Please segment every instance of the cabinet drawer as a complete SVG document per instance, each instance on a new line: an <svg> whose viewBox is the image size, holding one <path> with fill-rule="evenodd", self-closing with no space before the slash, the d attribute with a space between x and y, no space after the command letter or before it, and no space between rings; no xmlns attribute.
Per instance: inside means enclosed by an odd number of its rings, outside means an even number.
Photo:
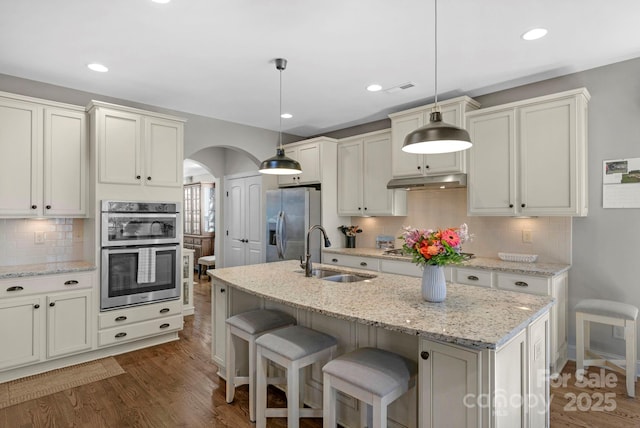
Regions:
<svg viewBox="0 0 640 428"><path fill-rule="evenodd" d="M374 258L354 256L350 255L334 254L323 254L323 263L360 269L379 271L379 260Z"/></svg>
<svg viewBox="0 0 640 428"><path fill-rule="evenodd" d="M93 287L93 279L94 273L79 273L55 275L50 275L4 280L0 281L0 298L17 297L45 293L63 291L69 291L79 289L87 289Z"/></svg>
<svg viewBox="0 0 640 428"><path fill-rule="evenodd" d="M121 326L100 331L98 335L98 346L105 346L114 344L124 342L173 331L181 330L183 326L183 319L182 314L133 324Z"/></svg>
<svg viewBox="0 0 640 428"><path fill-rule="evenodd" d="M99 318L99 329L109 328L116 326L126 325L143 321L174 315L182 314L182 304L181 300L173 300L165 302L147 305L136 306L129 308L100 313Z"/></svg>
<svg viewBox="0 0 640 428"><path fill-rule="evenodd" d="M415 277L422 277L423 269L414 263L401 261L381 259L380 262L380 271L382 272L395 274L404 275Z"/></svg>
<svg viewBox="0 0 640 428"><path fill-rule="evenodd" d="M184 244L193 244L193 238L185 236L183 238Z"/></svg>
<svg viewBox="0 0 640 428"><path fill-rule="evenodd" d="M549 279L542 277L527 276L499 273L501 274L497 274L497 287L501 289L540 295L550 295L551 293L549 289Z"/></svg>
<svg viewBox="0 0 640 428"><path fill-rule="evenodd" d="M454 277L453 279L455 283L480 286L487 287L492 287L492 272L488 271L478 270L474 269L456 268L454 271Z"/></svg>

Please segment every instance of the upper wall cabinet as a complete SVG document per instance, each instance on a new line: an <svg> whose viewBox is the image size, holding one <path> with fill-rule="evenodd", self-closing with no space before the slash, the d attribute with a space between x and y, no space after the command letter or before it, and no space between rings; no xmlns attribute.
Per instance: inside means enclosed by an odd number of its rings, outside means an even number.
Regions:
<svg viewBox="0 0 640 428"><path fill-rule="evenodd" d="M586 216L588 208L587 193L587 106L590 96L587 89L580 89L479 110L468 114L468 127L473 144L469 154L468 211L470 215L511 216Z"/></svg>
<svg viewBox="0 0 640 428"><path fill-rule="evenodd" d="M98 152L98 169L97 178L99 183L154 186L159 187L182 187L183 131L184 121L175 117L99 102L93 100L89 106Z"/></svg>
<svg viewBox="0 0 640 428"><path fill-rule="evenodd" d="M321 184L323 176L323 165L321 161L323 154L322 141L334 141L336 140L323 137L319 137L303 141L285 145L285 155L290 158L298 161L301 165L302 170L301 174L293 175L282 175L278 176L278 184L280 187L289 186L315 184Z"/></svg>
<svg viewBox="0 0 640 428"><path fill-rule="evenodd" d="M0 92L0 196L0 215L8 217L82 217L86 215L87 171L88 160L86 120L84 108Z"/></svg>
<svg viewBox="0 0 640 428"><path fill-rule="evenodd" d="M348 138L341 140L338 145L338 214L342 216L388 216L397 215L401 216L407 214L407 199L405 190L388 190L386 186L391 177L391 167L389 161L391 154L391 133L387 130Z"/></svg>
<svg viewBox="0 0 640 428"><path fill-rule="evenodd" d="M407 134L429 123L429 116L435 104L431 104L389 115L392 125L392 178L412 177L466 172L466 151L451 153L423 155L410 154L402 151L404 140ZM464 128L467 113L478 108L480 104L468 97L464 96L438 103L442 116L443 122Z"/></svg>

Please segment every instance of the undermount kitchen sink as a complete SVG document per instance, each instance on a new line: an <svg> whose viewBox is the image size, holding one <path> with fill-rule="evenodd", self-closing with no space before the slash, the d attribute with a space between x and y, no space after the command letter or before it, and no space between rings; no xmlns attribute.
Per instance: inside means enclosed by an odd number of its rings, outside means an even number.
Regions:
<svg viewBox="0 0 640 428"><path fill-rule="evenodd" d="M346 283L363 281L375 278L373 275L369 276L361 275L352 273L348 273L327 269L316 268L312 270L312 277L313 277L327 281L338 282L342 282Z"/></svg>

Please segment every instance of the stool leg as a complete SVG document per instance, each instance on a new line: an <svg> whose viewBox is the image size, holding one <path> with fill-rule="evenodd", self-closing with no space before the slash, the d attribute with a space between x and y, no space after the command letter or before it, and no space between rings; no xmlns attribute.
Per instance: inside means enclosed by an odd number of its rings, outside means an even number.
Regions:
<svg viewBox="0 0 640 428"><path fill-rule="evenodd" d="M300 392L299 387L299 372L300 368L296 362L293 362L287 369L287 417L288 419L287 424L288 428L298 428L299 426L300 411L299 404L299 396Z"/></svg>
<svg viewBox="0 0 640 428"><path fill-rule="evenodd" d="M256 363L257 367L256 374L256 404L255 402L256 410L256 428L265 428L266 426L267 389L267 360L262 355L262 350L258 347L256 354Z"/></svg>
<svg viewBox="0 0 640 428"><path fill-rule="evenodd" d="M367 427L371 426L371 417L372 411L371 406L370 406L365 402L360 400L359 405L360 427Z"/></svg>
<svg viewBox="0 0 640 428"><path fill-rule="evenodd" d="M198 264L198 279L201 279L201 275L202 265L200 264Z"/></svg>
<svg viewBox="0 0 640 428"><path fill-rule="evenodd" d="M577 380L582 380L584 369L585 341L585 329L583 317L581 313L576 313L576 376Z"/></svg>
<svg viewBox="0 0 640 428"><path fill-rule="evenodd" d="M226 402L230 403L233 401L235 393L235 353L234 342L230 327L227 324L226 329L226 357L225 355L226 363Z"/></svg>
<svg viewBox="0 0 640 428"><path fill-rule="evenodd" d="M635 322L631 321L626 321L625 324L626 357L626 381L627 393L629 397L635 397L636 364L635 352L636 348L635 338L636 340Z"/></svg>
<svg viewBox="0 0 640 428"><path fill-rule="evenodd" d="M331 382L331 376L327 374L323 374L323 428L336 428L336 403L337 395L336 390L332 387Z"/></svg>
<svg viewBox="0 0 640 428"><path fill-rule="evenodd" d="M387 428L387 406L380 401L382 400L378 397L374 397L372 406L373 410L373 419L372 424L373 428Z"/></svg>
<svg viewBox="0 0 640 428"><path fill-rule="evenodd" d="M250 421L255 423L256 401L256 361L257 357L256 352L256 347L255 340L249 340L249 405Z"/></svg>

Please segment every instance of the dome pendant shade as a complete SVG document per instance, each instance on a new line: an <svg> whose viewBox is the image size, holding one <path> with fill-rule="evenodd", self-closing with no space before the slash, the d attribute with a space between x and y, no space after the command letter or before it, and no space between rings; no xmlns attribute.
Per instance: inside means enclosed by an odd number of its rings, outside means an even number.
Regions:
<svg viewBox="0 0 640 428"><path fill-rule="evenodd" d="M442 121L441 112L435 111L430 114L430 123L409 133L405 138L402 150L407 153L424 154L434 154L455 152L465 150L472 146L469 134L466 130L453 126Z"/></svg>
<svg viewBox="0 0 640 428"><path fill-rule="evenodd" d="M276 156L267 159L262 162L259 169L259 172L264 174L279 175L290 175L302 173L301 165L297 161L285 156L284 149L278 147Z"/></svg>

